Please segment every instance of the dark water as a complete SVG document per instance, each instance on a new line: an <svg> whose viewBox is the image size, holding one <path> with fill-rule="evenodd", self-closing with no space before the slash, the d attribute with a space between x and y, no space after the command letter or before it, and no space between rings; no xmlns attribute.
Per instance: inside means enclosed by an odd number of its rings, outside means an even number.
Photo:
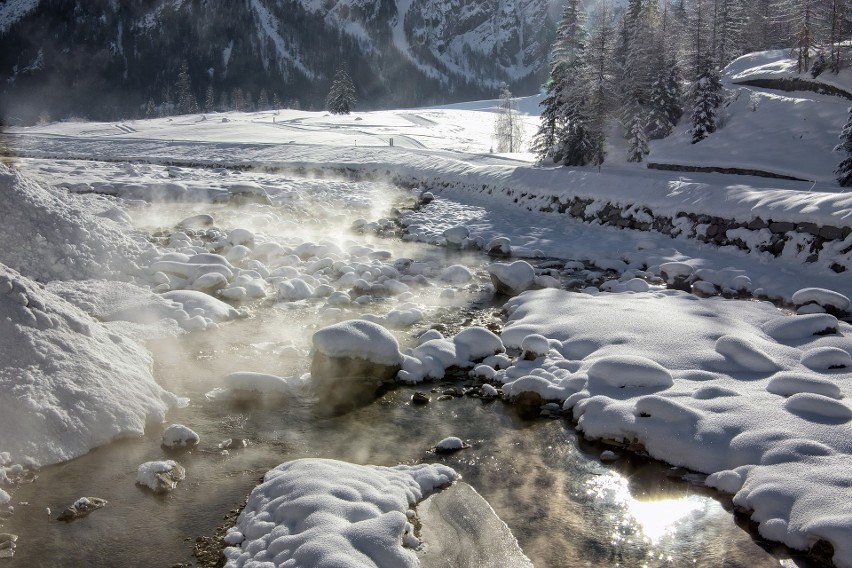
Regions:
<svg viewBox="0 0 852 568"><path fill-rule="evenodd" d="M198 431L203 442L194 452L176 457L187 469L187 479L169 496L157 497L134 486L135 468L143 461L168 457L158 446L162 427L152 427L144 439L117 442L71 462L42 470L36 483L19 487L13 496L17 511L2 530L21 535L15 558L1 561L10 566L169 566L190 560L195 536L212 534L227 512L240 504L266 470L284 461L304 457L322 457L382 465L438 460L454 467L489 503L514 532L526 554L540 567L607 566L780 566L782 562L756 544L750 535L738 527L724 505L699 488L672 476L668 467L627 456L614 465L603 465L597 458L603 448L579 441L571 424L559 419L523 420L504 403L462 398L414 406L408 401L414 389L403 388L389 393L372 405L335 418L321 417L311 401L270 404L209 403L200 399L169 417ZM172 366L164 356L158 372L180 377L183 385L201 384L217 364L240 359L226 350L212 357L204 350L185 354L195 364ZM83 495L108 499L108 506L70 524L53 520L62 508ZM469 441L472 447L452 456L440 458L429 450L436 442L453 434ZM251 439L249 447L221 454L216 443L232 435ZM172 345L168 352L178 358L184 345ZM198 347L189 341L190 352Z"/></svg>

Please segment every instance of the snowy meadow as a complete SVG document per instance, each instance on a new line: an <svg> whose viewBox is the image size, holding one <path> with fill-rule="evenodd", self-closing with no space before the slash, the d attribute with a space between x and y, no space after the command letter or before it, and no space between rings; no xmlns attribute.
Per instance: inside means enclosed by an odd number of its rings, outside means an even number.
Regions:
<svg viewBox="0 0 852 568"><path fill-rule="evenodd" d="M335 116L298 111L193 115L120 123L69 122L9 130L10 165L0 165L0 190L4 201L0 237L0 564L117 565L146 554L152 565L216 564L223 554L228 566L500 566L723 565L852 567L852 405L852 197L821 173L842 105L826 95L774 92L731 82L751 68L735 62L725 81L743 91L730 107L729 127L719 131L698 160L680 131L651 149L650 159L666 164L746 168L805 180L654 169L625 162L618 142L602 168L534 167L530 153L491 153L495 101ZM791 140L753 155L740 151L794 108ZM536 129L538 96L520 102L528 134ZM744 107L756 91L759 109Z"/></svg>

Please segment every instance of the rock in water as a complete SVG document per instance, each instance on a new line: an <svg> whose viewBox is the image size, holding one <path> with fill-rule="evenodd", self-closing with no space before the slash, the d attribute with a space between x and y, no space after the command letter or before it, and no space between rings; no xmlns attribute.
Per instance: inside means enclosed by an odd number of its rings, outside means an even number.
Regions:
<svg viewBox="0 0 852 568"><path fill-rule="evenodd" d="M175 488L178 482L185 479L185 469L179 464L171 459L164 461L156 461L146 462L140 465L137 471L136 484L150 488L154 493L159 494L170 492Z"/></svg>
<svg viewBox="0 0 852 568"><path fill-rule="evenodd" d="M61 514L57 517L57 520L69 522L87 515L93 511L104 507L108 502L104 499L93 497L81 497L70 506L64 509Z"/></svg>
<svg viewBox="0 0 852 568"><path fill-rule="evenodd" d="M397 341L390 332L378 324L363 320L351 320L327 327L315 333L312 340L314 349L311 368L311 375L316 393L322 402L336 412L359 406L372 401L385 385L394 384L396 376L401 368L402 359Z"/></svg>

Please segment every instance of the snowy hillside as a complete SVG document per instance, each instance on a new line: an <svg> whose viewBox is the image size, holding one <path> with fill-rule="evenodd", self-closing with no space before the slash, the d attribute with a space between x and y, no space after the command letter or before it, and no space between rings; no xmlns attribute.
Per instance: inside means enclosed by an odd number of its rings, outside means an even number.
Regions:
<svg viewBox="0 0 852 568"><path fill-rule="evenodd" d="M831 183L834 179L833 172L842 157L834 151L840 131L847 118L850 101L845 97L804 90L789 91L746 84L759 80L797 80L815 85L828 84L852 93L852 76L848 69L837 75L826 72L814 80L808 72L800 76L795 72L796 64L786 49L746 55L733 62L724 70L723 81L728 97L721 111L721 128L697 144L691 144L687 112L673 135L665 139L653 142L648 160L653 163L716 168L733 168L748 169L806 180Z"/></svg>

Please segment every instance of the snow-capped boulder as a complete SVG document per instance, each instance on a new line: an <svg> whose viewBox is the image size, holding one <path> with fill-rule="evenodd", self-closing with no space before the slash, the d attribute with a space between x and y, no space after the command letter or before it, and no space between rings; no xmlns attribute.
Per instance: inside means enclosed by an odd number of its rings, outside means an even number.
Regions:
<svg viewBox="0 0 852 568"><path fill-rule="evenodd" d="M832 308L840 312L845 312L849 310L850 304L850 299L846 296L838 292L821 288L812 287L800 289L792 295L792 300L795 305L801 306L813 303L825 308Z"/></svg>
<svg viewBox="0 0 852 568"><path fill-rule="evenodd" d="M173 460L166 460L164 461L150 461L142 464L137 468L136 484L150 489L156 494L167 493L175 489L178 483L185 479L185 468Z"/></svg>
<svg viewBox="0 0 852 568"><path fill-rule="evenodd" d="M402 359L397 340L388 330L376 323L363 320L351 320L329 326L318 331L312 336L313 350L311 375L316 393L323 402L337 410L371 401L383 384L392 383L401 367Z"/></svg>
<svg viewBox="0 0 852 568"><path fill-rule="evenodd" d="M170 449L189 449L197 446L200 440L198 434L191 429L181 424L172 424L163 431L161 446Z"/></svg>
<svg viewBox="0 0 852 568"><path fill-rule="evenodd" d="M518 294L528 289L534 284L535 278L535 272L532 266L525 261L519 260L509 264L493 264L488 267L488 271L497 292L504 295L513 296Z"/></svg>

